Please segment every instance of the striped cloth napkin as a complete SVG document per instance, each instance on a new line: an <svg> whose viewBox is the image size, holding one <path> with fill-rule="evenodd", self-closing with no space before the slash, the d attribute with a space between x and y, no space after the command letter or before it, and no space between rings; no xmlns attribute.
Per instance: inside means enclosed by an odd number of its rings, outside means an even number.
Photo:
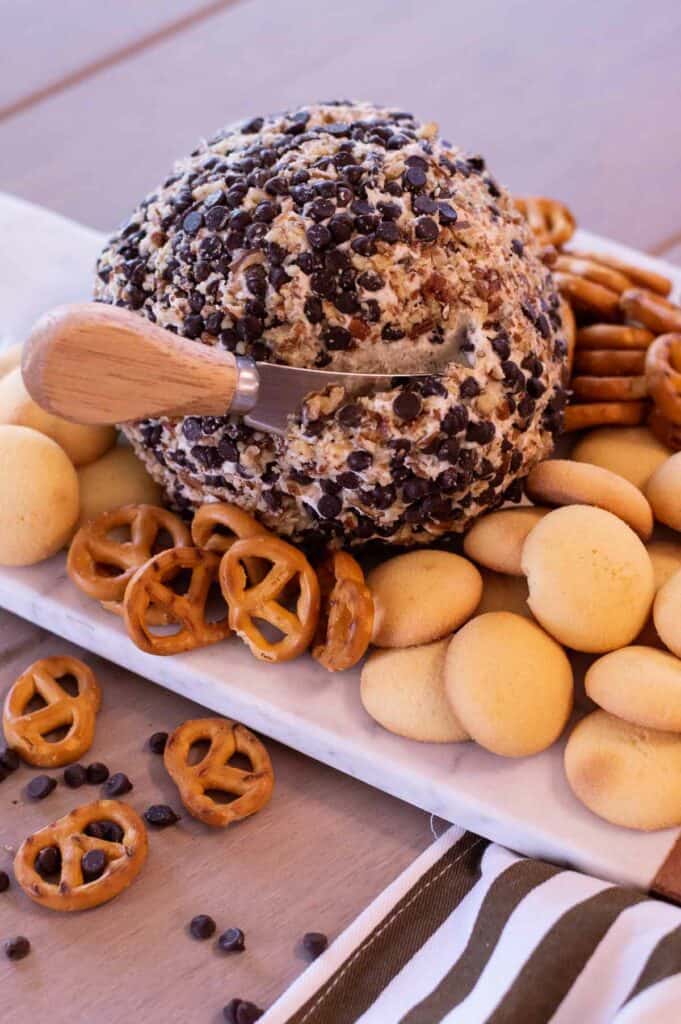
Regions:
<svg viewBox="0 0 681 1024"><path fill-rule="evenodd" d="M471 833L452 827L387 888L267 1012L261 1024L547 1024L677 1024L681 1021L681 909L638 892L549 863L520 857Z"/></svg>

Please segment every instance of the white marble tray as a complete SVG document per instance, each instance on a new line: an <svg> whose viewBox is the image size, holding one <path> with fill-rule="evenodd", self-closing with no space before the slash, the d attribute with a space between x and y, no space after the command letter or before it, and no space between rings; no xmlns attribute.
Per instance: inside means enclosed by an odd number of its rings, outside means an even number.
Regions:
<svg viewBox="0 0 681 1024"><path fill-rule="evenodd" d="M0 569L0 605L89 650L220 713L240 719L253 728L380 789L524 853L568 863L607 878L648 888L679 835L678 829L644 835L612 827L590 814L573 797L563 776L561 744L536 757L516 761L500 759L471 744L441 745L412 743L385 732L364 712L358 696L358 671L331 677L308 658L276 667L255 661L238 639L170 659L142 654L127 638L122 623L82 595L67 579L63 554L50 561L28 569ZM0 267L7 267L2 257L30 223L31 260L22 266L29 268L30 281L17 277L10 287L0 279L0 339L16 341L45 304L88 296L99 235L0 194ZM582 232L576 242L583 248L604 248L672 275L681 289L681 270Z"/></svg>

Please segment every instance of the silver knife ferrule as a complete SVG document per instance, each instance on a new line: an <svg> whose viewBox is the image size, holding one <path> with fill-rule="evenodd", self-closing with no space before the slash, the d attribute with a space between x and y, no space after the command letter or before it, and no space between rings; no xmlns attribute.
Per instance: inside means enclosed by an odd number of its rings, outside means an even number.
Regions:
<svg viewBox="0 0 681 1024"><path fill-rule="evenodd" d="M237 414L242 415L252 410L256 404L258 397L260 381L255 361L248 357L236 356L237 374L237 385L231 405L229 410L230 414Z"/></svg>

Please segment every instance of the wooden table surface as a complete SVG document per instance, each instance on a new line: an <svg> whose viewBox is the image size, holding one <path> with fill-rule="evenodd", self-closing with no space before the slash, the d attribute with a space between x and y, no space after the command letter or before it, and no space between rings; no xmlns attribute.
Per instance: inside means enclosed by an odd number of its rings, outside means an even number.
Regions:
<svg viewBox="0 0 681 1024"><path fill-rule="evenodd" d="M164 176L172 160L229 120L322 98L351 95L399 105L440 123L447 137L485 155L496 175L516 192L542 192L569 201L581 224L681 263L681 121L677 114L681 85L681 8L675 0L657 0L643 9L638 0L575 0L455 3L447 0L352 0L332 5L306 0L145 0L93 5L89 0L0 0L3 60L0 66L0 187L104 230L115 224ZM63 1022L218 1022L220 1007L235 995L268 1005L305 966L296 944L306 929L336 934L432 840L426 815L279 745L271 744L277 782L274 800L262 814L223 833L207 829L186 816L171 830L152 834L150 860L137 885L108 907L87 914L59 917L30 903L15 887L0 897L0 937L23 932L35 949L21 964L0 960L0 1019ZM159 759L144 749L147 736L201 712L195 706L111 665L93 659L105 692L95 745L89 756L128 773L136 785L129 799L140 811L154 801L180 805ZM9 868L12 850L25 834L97 792L92 787L75 794L61 786L43 803L28 804L23 791L31 772L24 768L0 785L0 869ZM33 658L68 649L68 645L5 613L0 613L0 694ZM220 928L239 926L247 933L247 953L227 956L186 936L186 924L196 912L214 915Z"/></svg>

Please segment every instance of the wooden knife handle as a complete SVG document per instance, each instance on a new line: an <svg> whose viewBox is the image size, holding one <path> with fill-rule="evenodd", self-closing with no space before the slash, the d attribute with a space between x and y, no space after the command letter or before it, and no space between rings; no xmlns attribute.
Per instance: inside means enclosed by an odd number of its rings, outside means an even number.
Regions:
<svg viewBox="0 0 681 1024"><path fill-rule="evenodd" d="M238 361L231 353L179 337L138 314L106 304L85 303L61 306L47 313L37 322L24 346L22 370L26 388L37 403L49 412L79 423L110 424L148 417L191 415L224 415L232 406L239 380ZM248 411L243 403L233 411Z"/></svg>

